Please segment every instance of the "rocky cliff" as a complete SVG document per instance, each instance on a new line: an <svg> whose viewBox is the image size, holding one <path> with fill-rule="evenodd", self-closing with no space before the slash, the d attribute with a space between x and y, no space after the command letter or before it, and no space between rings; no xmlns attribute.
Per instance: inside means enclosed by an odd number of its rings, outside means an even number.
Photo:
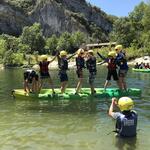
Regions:
<svg viewBox="0 0 150 150"><path fill-rule="evenodd" d="M42 25L44 34L46 36L48 36L54 33L56 34L60 34L65 31L72 32L78 31L78 30L90 35L93 30L92 29L93 26L100 29L106 36L112 29L112 22L108 19L107 14L102 11L98 8L90 5L84 0L25 0L0 0L0 33L5 33L10 34L17 35L21 34L22 29L24 26L31 25L35 22L39 22Z"/></svg>

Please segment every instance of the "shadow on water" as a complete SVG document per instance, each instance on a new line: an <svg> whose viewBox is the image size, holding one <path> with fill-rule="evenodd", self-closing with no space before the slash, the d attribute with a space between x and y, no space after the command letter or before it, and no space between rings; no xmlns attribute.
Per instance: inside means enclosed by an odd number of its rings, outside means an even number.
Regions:
<svg viewBox="0 0 150 150"><path fill-rule="evenodd" d="M136 150L137 146L137 137L131 138L122 138L116 137L115 142L115 147L119 150Z"/></svg>

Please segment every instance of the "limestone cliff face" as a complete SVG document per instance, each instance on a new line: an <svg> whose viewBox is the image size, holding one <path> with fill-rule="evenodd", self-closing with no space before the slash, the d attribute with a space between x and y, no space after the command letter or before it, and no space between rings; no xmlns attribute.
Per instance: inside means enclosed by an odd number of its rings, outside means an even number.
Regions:
<svg viewBox="0 0 150 150"><path fill-rule="evenodd" d="M57 3L56 1L52 1L48 0L46 1L38 3L35 9L31 14L30 17L33 21L34 22L40 22L43 27L45 35L49 35L54 33L59 34L66 31L70 32L74 32L79 30L85 32L87 32L84 25L80 24L75 18L70 15L73 13L66 9L65 8L62 4L63 3Z"/></svg>
<svg viewBox="0 0 150 150"><path fill-rule="evenodd" d="M8 5L6 4L0 4L0 33L3 33L13 35L19 35L21 32L23 27L31 24L28 18L29 17L27 17L19 11L17 11Z"/></svg>
<svg viewBox="0 0 150 150"><path fill-rule="evenodd" d="M11 5L9 5L8 1L11 1L9 0L2 0L5 2L7 1L7 3L2 3L0 5L0 33L15 34L20 34L24 26L33 24L34 22L38 22L42 25L45 37L46 36L48 36L54 33L57 34L61 34L61 33L66 31L70 32L81 31L87 34L90 34L91 27L90 29L91 24L93 24L102 30L105 34L109 33L112 29L112 23L107 19L107 15L102 11L99 9L88 4L87 4L85 0L33 0L35 1L35 5L33 7L32 11L25 12L20 9L16 9L16 7Z"/></svg>

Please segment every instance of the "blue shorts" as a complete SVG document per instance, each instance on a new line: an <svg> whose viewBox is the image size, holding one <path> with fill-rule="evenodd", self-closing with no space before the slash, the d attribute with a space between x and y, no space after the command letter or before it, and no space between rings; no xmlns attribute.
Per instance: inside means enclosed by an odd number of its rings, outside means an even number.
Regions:
<svg viewBox="0 0 150 150"><path fill-rule="evenodd" d="M69 81L68 80L68 76L66 72L59 72L59 77L61 82Z"/></svg>

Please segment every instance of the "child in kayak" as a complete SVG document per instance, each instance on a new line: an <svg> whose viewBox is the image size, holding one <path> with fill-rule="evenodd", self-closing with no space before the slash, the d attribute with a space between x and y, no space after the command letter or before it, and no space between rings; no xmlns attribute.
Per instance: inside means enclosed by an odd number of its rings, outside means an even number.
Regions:
<svg viewBox="0 0 150 150"><path fill-rule="evenodd" d="M68 77L67 73L68 67L68 60L72 58L75 54L74 54L67 58L67 52L63 50L64 51L60 51L60 55L58 52L57 58L58 60L59 74L58 74L60 79L61 85L61 94L65 93L66 88L68 83Z"/></svg>
<svg viewBox="0 0 150 150"><path fill-rule="evenodd" d="M89 73L89 83L91 90L91 94L95 94L96 92L95 88L94 87L94 83L97 71L96 66L96 56L95 58L93 50L89 50L87 54L86 67L88 69Z"/></svg>
<svg viewBox="0 0 150 150"><path fill-rule="evenodd" d="M110 83L111 78L113 75L113 78L116 82L118 86L119 87L120 87L119 83L118 74L117 76L117 72L116 68L117 70L116 58L115 60L116 56L116 52L114 51L110 51L108 54L108 58L106 58L102 56L101 55L101 54L97 52L98 55L103 59L105 60L100 64L107 62L108 63L108 67L107 65L108 71L106 81L104 85L104 89L105 91L107 87Z"/></svg>
<svg viewBox="0 0 150 150"><path fill-rule="evenodd" d="M55 60L56 56L51 60L50 61L46 60L48 59L47 55L42 55L41 58L42 61L39 62L40 70L40 80L41 78L39 90L40 91L42 87L44 82L49 82L50 85L52 90L52 93L55 94L53 83L53 82L49 73L49 69L48 68L49 64L53 62Z"/></svg>
<svg viewBox="0 0 150 150"><path fill-rule="evenodd" d="M125 79L129 68L127 62L126 56L124 51L122 49L122 45L117 45L115 48L117 54L116 59L117 63L119 67L119 71L118 74L119 78L120 86L122 90L127 90L126 79Z"/></svg>
<svg viewBox="0 0 150 150"><path fill-rule="evenodd" d="M116 120L116 130L113 132L116 132L118 137L123 137L121 138L130 137L134 137L136 136L137 122L138 117L136 112L133 110L132 109L134 105L134 103L132 99L128 97L121 97L118 102L117 104L117 100L116 98L112 98L112 102L109 109L109 116L110 116ZM120 107L119 108L121 112L114 112L114 108L116 107Z"/></svg>
<svg viewBox="0 0 150 150"><path fill-rule="evenodd" d="M34 93L38 92L39 86L39 78L37 73L32 69L27 69L24 73L24 91L28 93Z"/></svg>
<svg viewBox="0 0 150 150"><path fill-rule="evenodd" d="M85 54L84 56L84 50L83 49L79 49L77 52L76 63L77 70L76 71L78 78L78 83L76 89L76 94L78 94L82 86L83 80L83 70L85 67L85 62L84 58Z"/></svg>

